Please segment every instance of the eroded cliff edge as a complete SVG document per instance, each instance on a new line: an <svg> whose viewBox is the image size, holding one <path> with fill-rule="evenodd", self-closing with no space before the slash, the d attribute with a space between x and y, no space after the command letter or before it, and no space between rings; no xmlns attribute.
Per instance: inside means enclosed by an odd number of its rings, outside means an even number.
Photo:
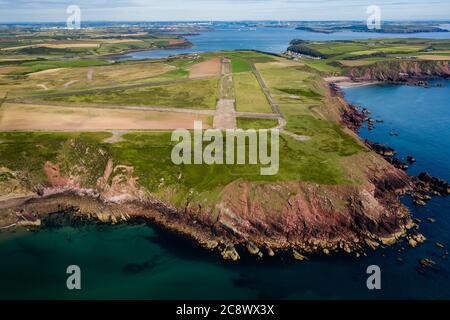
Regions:
<svg viewBox="0 0 450 320"><path fill-rule="evenodd" d="M450 66L449 61L432 61L410 60L393 60L391 61L381 61L369 65L351 68L349 68L344 72L355 81L379 81L391 83L417 83L422 80L428 80L434 78L450 78Z"/></svg>
<svg viewBox="0 0 450 320"><path fill-rule="evenodd" d="M277 249L296 249L303 252L358 251L366 245L376 248L381 244L391 244L401 237L413 226L407 210L399 202L396 194L408 188L408 177L397 169L387 172L382 168L373 168L373 182L362 187L348 186L327 186L298 182L267 184L255 184L238 180L225 188L220 201L215 206L204 208L197 204L190 204L183 210L157 200L147 191L139 188L132 174L132 168L114 166L109 185L103 184L103 177L99 177L98 188L85 190L81 185L72 183L69 178L59 176L56 169L49 178L50 182L44 189L39 190L39 195L2 201L0 206L1 226L38 226L47 219L47 215L67 211L72 212L74 220L98 220L105 223L118 223L143 218L195 239L205 248L218 248L227 257L236 258L233 246L240 244L247 246L248 250L256 254L261 250L270 254ZM109 160L105 173L109 171L113 163ZM46 167L57 168L57 165L47 163Z"/></svg>

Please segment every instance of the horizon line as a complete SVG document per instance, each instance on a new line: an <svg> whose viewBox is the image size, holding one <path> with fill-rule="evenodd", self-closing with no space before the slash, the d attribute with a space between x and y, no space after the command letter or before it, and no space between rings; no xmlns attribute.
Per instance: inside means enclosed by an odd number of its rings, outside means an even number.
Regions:
<svg viewBox="0 0 450 320"><path fill-rule="evenodd" d="M346 19L337 19L335 20L331 19L323 20L319 19L305 20L300 20L268 19L248 19L230 20L225 19L221 20L85 20L80 23L87 23L155 23L168 22L172 23L193 22L201 23L222 22L363 22L366 20ZM414 18L412 19L385 19L382 21L391 22L449 22L450 24L450 19L442 19L438 18L434 19L426 19ZM0 21L0 25L15 24L43 24L47 23L56 24L62 24L67 22L65 21L24 21L4 22Z"/></svg>

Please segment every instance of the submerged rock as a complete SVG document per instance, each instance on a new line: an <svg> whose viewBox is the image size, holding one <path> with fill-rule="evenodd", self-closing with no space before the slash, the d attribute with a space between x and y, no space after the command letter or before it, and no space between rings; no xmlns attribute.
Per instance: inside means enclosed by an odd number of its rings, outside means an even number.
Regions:
<svg viewBox="0 0 450 320"><path fill-rule="evenodd" d="M418 262L422 265L420 266L427 268L432 267L436 265L436 262L430 259L426 258L422 259Z"/></svg>
<svg viewBox="0 0 450 320"><path fill-rule="evenodd" d="M444 245L438 242L436 242L436 246L439 248L443 249L446 247Z"/></svg>
<svg viewBox="0 0 450 320"><path fill-rule="evenodd" d="M414 198L413 201L414 204L418 206L426 206L426 202L420 199L416 198Z"/></svg>
<svg viewBox="0 0 450 320"><path fill-rule="evenodd" d="M412 164L416 162L416 159L412 156L407 156L407 157L406 159L409 164Z"/></svg>

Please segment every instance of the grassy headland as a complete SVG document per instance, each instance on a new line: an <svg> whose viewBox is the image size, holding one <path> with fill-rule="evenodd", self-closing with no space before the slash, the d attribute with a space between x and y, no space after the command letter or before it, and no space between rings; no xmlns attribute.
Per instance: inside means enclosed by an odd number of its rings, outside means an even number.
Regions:
<svg viewBox="0 0 450 320"><path fill-rule="evenodd" d="M450 61L450 40L422 39L408 38L410 39L376 39L349 41L338 41L324 42L297 40L292 41L288 51L295 55L302 55L314 59L304 59L304 63L319 70L327 74L343 75L347 75L349 70L353 68L368 66L376 64L381 65L387 63L415 62L424 63L436 61Z"/></svg>

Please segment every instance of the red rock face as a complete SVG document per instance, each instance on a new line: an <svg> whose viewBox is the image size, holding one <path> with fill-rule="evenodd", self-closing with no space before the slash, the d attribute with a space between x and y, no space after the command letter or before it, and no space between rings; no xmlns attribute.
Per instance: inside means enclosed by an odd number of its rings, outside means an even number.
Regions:
<svg viewBox="0 0 450 320"><path fill-rule="evenodd" d="M138 178L134 176L134 168L129 166L118 165L114 167L112 158L107 163L103 175L97 179L96 190L91 190L99 194L103 200L113 202L118 202L139 200L145 198L146 192L139 187ZM63 192L71 190L75 191L87 191L80 184L81 177L68 173L68 176L64 176L61 172L59 164L54 164L48 161L44 164L44 171L48 179L49 187L44 194L53 194L59 191Z"/></svg>
<svg viewBox="0 0 450 320"><path fill-rule="evenodd" d="M450 68L449 61L391 61L387 62L380 62L367 66L352 68L348 71L348 75L353 79L361 81L368 81L372 80L385 81L402 82L413 79L419 79L433 77L450 77Z"/></svg>
<svg viewBox="0 0 450 320"><path fill-rule="evenodd" d="M55 188L66 187L72 187L79 188L80 186L76 179L65 177L61 174L60 170L60 166L58 164L54 164L49 161L47 161L44 165L44 171L48 179L48 181L51 187Z"/></svg>
<svg viewBox="0 0 450 320"><path fill-rule="evenodd" d="M345 243L355 243L363 241L367 238L376 238L390 237L394 234L402 231L410 220L406 210L399 202L394 192L408 187L409 181L405 174L393 169L392 173L381 179L376 178L377 184L372 183L362 188L347 186L322 186L310 183L288 183L256 185L248 182L235 182L224 189L222 201L215 207L219 214L218 222L215 227L231 233L238 239L244 241L251 241L259 245L266 244L278 248L288 247L292 245L321 249L326 248L335 249Z"/></svg>

